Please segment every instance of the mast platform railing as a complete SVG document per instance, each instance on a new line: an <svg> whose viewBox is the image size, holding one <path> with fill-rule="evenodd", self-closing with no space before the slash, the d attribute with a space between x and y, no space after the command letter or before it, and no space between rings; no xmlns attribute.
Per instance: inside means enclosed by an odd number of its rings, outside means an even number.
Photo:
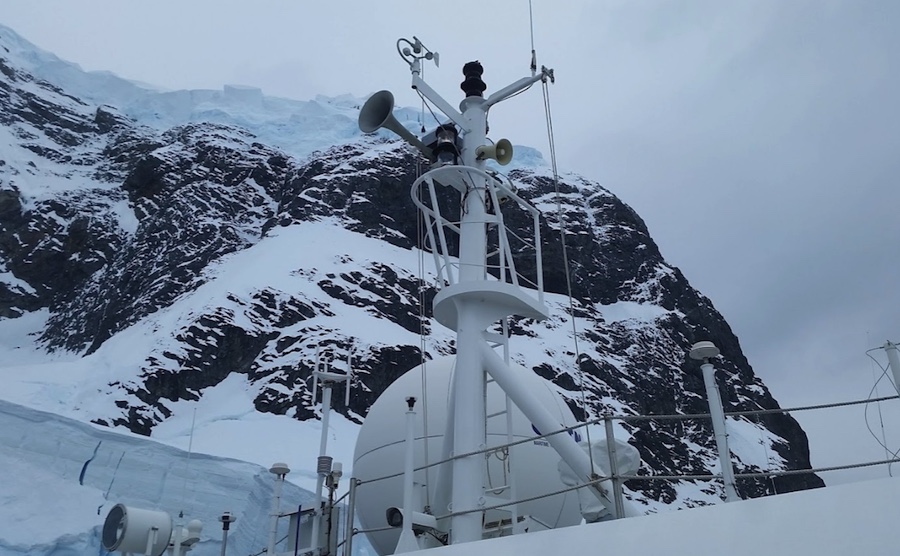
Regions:
<svg viewBox="0 0 900 556"><path fill-rule="evenodd" d="M483 223L488 231L488 248L481 266L485 280L493 279L535 291L538 301L544 303L544 293L539 210L517 195L511 182L497 174L469 166L445 165L429 171L414 182L411 189L411 196L414 203L422 213L425 224L426 248L432 252L437 273L437 289L458 283L461 262L450 254L454 235L458 237L461 233L460 222L447 217L448 205L442 208L440 188L453 187L464 197L477 189L484 189L486 217ZM527 213L533 227L531 237L525 238L507 228L501 206L505 208L513 205ZM525 274L517 270L516 260L532 260L533 273Z"/></svg>

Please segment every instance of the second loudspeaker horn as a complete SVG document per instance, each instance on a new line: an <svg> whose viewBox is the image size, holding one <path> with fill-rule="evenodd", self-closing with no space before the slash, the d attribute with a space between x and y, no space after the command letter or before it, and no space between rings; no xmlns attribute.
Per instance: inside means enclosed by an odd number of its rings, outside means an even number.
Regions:
<svg viewBox="0 0 900 556"><path fill-rule="evenodd" d="M513 147L510 141L506 139L500 139L495 144L488 146L481 146L476 149L477 160L494 159L501 165L506 165L512 160L513 152Z"/></svg>

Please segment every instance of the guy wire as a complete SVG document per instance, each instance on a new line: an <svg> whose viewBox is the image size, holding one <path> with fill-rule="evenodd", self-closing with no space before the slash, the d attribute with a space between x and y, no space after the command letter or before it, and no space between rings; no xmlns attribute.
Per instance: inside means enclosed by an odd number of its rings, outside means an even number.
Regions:
<svg viewBox="0 0 900 556"><path fill-rule="evenodd" d="M548 85L545 78L542 82L543 94L549 146L557 206L557 211L560 228L560 235L562 246L563 265L565 270L567 292L575 353L575 364L579 375L581 395L581 405L587 422L589 419L589 412L586 402L584 373L580 365L580 353L574 304L573 300L569 262L566 243L566 221L561 204L561 195L559 187L559 177L556 154ZM592 470L594 467L593 455L591 447L590 427L585 423L586 440L589 447L588 453Z"/></svg>

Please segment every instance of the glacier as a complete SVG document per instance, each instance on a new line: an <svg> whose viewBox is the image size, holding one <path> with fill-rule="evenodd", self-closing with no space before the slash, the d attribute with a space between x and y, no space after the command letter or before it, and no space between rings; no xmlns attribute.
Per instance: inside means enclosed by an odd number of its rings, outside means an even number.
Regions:
<svg viewBox="0 0 900 556"><path fill-rule="evenodd" d="M100 542L100 529L109 510L118 503L141 508L165 511L184 525L192 519L200 519L204 526L200 542L190 554L211 556L219 554L222 535L217 517L228 510L237 517L229 536L228 544L233 553L247 554L257 551L266 544L274 481L267 468L249 462L182 450L133 434L119 432L0 400L0 467L3 477L0 481L0 556L77 556L103 553ZM313 494L288 481L283 490L283 509L311 504ZM279 534L286 533L287 524L282 522Z"/></svg>
<svg viewBox="0 0 900 556"><path fill-rule="evenodd" d="M257 554L266 541L273 481L266 468L242 461L196 453L189 458L187 452L136 435L124 434L0 400L0 470L0 556L80 556L107 553L100 546L99 531L107 511L117 502L166 511L182 523L199 518L204 524L202 539L190 554L213 556L220 554L220 533L217 518L221 510L232 511L238 518L228 537L230 554ZM604 552L648 556L687 556L727 553L734 556L761 556L765 554L815 554L822 556L857 554L892 555L899 540L893 523L900 512L900 481L892 478L853 484L611 522L529 534L464 545L468 556L507 556L560 551L589 554L601 547ZM312 494L286 482L282 508L309 503ZM369 554L364 538L356 538L354 554ZM429 550L437 556L453 554L456 546ZM283 523L278 538L286 532Z"/></svg>

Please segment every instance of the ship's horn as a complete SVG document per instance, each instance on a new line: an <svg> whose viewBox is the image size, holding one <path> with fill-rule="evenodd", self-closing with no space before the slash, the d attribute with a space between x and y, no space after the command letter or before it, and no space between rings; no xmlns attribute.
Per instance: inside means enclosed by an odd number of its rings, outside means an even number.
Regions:
<svg viewBox="0 0 900 556"><path fill-rule="evenodd" d="M494 159L501 165L506 165L511 161L513 154L513 147L510 141L506 139L499 139L494 145L486 146L479 146L476 150L477 159L481 160L489 158Z"/></svg>
<svg viewBox="0 0 900 556"><path fill-rule="evenodd" d="M373 133L382 127L392 131L417 149L426 157L433 160L433 151L423 143L409 131L393 116L394 98L390 91L383 90L376 93L369 98L361 109L358 122L360 130L365 134Z"/></svg>

